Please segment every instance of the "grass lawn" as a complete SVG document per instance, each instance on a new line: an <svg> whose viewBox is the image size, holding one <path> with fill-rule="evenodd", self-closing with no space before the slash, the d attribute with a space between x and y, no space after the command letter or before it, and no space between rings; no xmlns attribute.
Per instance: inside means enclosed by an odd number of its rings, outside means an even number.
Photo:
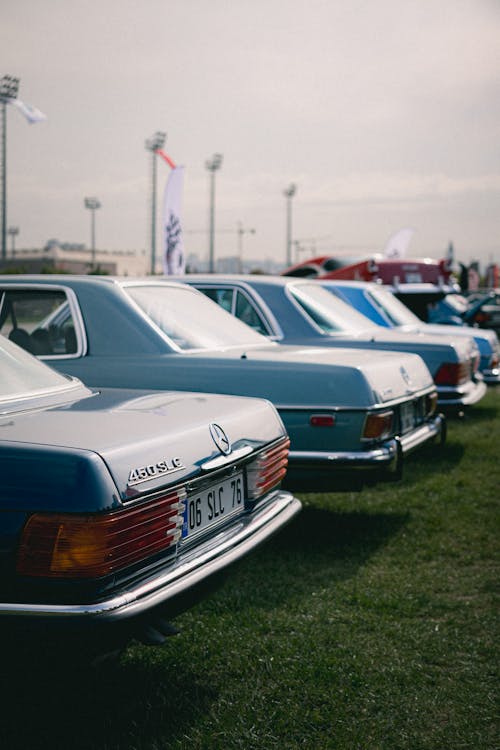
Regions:
<svg viewBox="0 0 500 750"><path fill-rule="evenodd" d="M304 510L290 526L242 564L213 597L176 620L182 632L159 650L134 645L117 661L85 674L12 674L2 679L2 748L42 748L158 750L165 748L252 749L292 748L350 750L493 750L499 747L496 696L498 681L498 497L500 489L500 388L496 388L462 421L451 422L445 448L429 447L408 459L403 482L354 493L303 496Z"/></svg>

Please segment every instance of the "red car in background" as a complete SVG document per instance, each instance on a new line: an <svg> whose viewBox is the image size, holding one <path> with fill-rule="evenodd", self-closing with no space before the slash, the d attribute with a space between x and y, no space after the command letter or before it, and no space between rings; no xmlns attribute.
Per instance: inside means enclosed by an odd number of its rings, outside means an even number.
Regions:
<svg viewBox="0 0 500 750"><path fill-rule="evenodd" d="M378 254L374 254L368 257L336 256L321 256L313 258L291 267L281 273L285 276L319 278L323 280L336 279L367 281L378 281L387 285L398 286L402 284L429 283L443 288L449 286L450 290L453 285L451 264L448 259L437 260L428 258L393 258Z"/></svg>

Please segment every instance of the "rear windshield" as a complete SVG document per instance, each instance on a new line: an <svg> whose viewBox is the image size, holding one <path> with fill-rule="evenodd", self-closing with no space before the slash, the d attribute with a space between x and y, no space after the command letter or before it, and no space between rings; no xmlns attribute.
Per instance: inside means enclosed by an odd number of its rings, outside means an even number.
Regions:
<svg viewBox="0 0 500 750"><path fill-rule="evenodd" d="M325 334L344 333L354 334L361 333L374 327L373 322L360 313L316 282L307 283L288 286L289 290L296 302Z"/></svg>
<svg viewBox="0 0 500 750"><path fill-rule="evenodd" d="M191 287L183 286L145 284L143 285L124 285L124 290L139 306L143 311L169 338L180 350L205 350L227 348L238 346L273 346L271 342L234 317L204 295Z"/></svg>
<svg viewBox="0 0 500 750"><path fill-rule="evenodd" d="M68 386L72 387L72 381L65 376L52 369L12 342L0 335L0 403L17 398L23 398L66 390Z"/></svg>

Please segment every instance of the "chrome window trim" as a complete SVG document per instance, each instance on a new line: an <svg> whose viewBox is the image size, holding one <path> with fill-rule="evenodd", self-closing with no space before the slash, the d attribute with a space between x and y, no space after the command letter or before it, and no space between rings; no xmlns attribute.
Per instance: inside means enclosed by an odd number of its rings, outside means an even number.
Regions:
<svg viewBox="0 0 500 750"><path fill-rule="evenodd" d="M43 283L9 283L1 282L0 289L3 293L8 290L23 290L56 291L63 292L67 298L74 323L77 346L77 352L69 354L35 355L39 359L45 361L54 361L75 359L80 358L86 355L88 350L87 340L83 318L80 309L76 292L70 287L63 284Z"/></svg>

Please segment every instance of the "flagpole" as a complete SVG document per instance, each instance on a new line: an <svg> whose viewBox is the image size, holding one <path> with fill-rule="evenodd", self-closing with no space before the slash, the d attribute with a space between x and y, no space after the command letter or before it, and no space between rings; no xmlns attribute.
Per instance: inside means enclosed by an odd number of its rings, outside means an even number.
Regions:
<svg viewBox="0 0 500 750"><path fill-rule="evenodd" d="M6 134L7 128L7 104L10 99L16 99L19 86L19 79L6 74L0 81L0 100L2 107L2 116L1 114L2 128L1 163L1 178L2 200L1 199L2 213L1 242L2 247L1 254L2 261L6 261L7 251L7 181L6 177L7 165L7 151L6 142L7 138Z"/></svg>

